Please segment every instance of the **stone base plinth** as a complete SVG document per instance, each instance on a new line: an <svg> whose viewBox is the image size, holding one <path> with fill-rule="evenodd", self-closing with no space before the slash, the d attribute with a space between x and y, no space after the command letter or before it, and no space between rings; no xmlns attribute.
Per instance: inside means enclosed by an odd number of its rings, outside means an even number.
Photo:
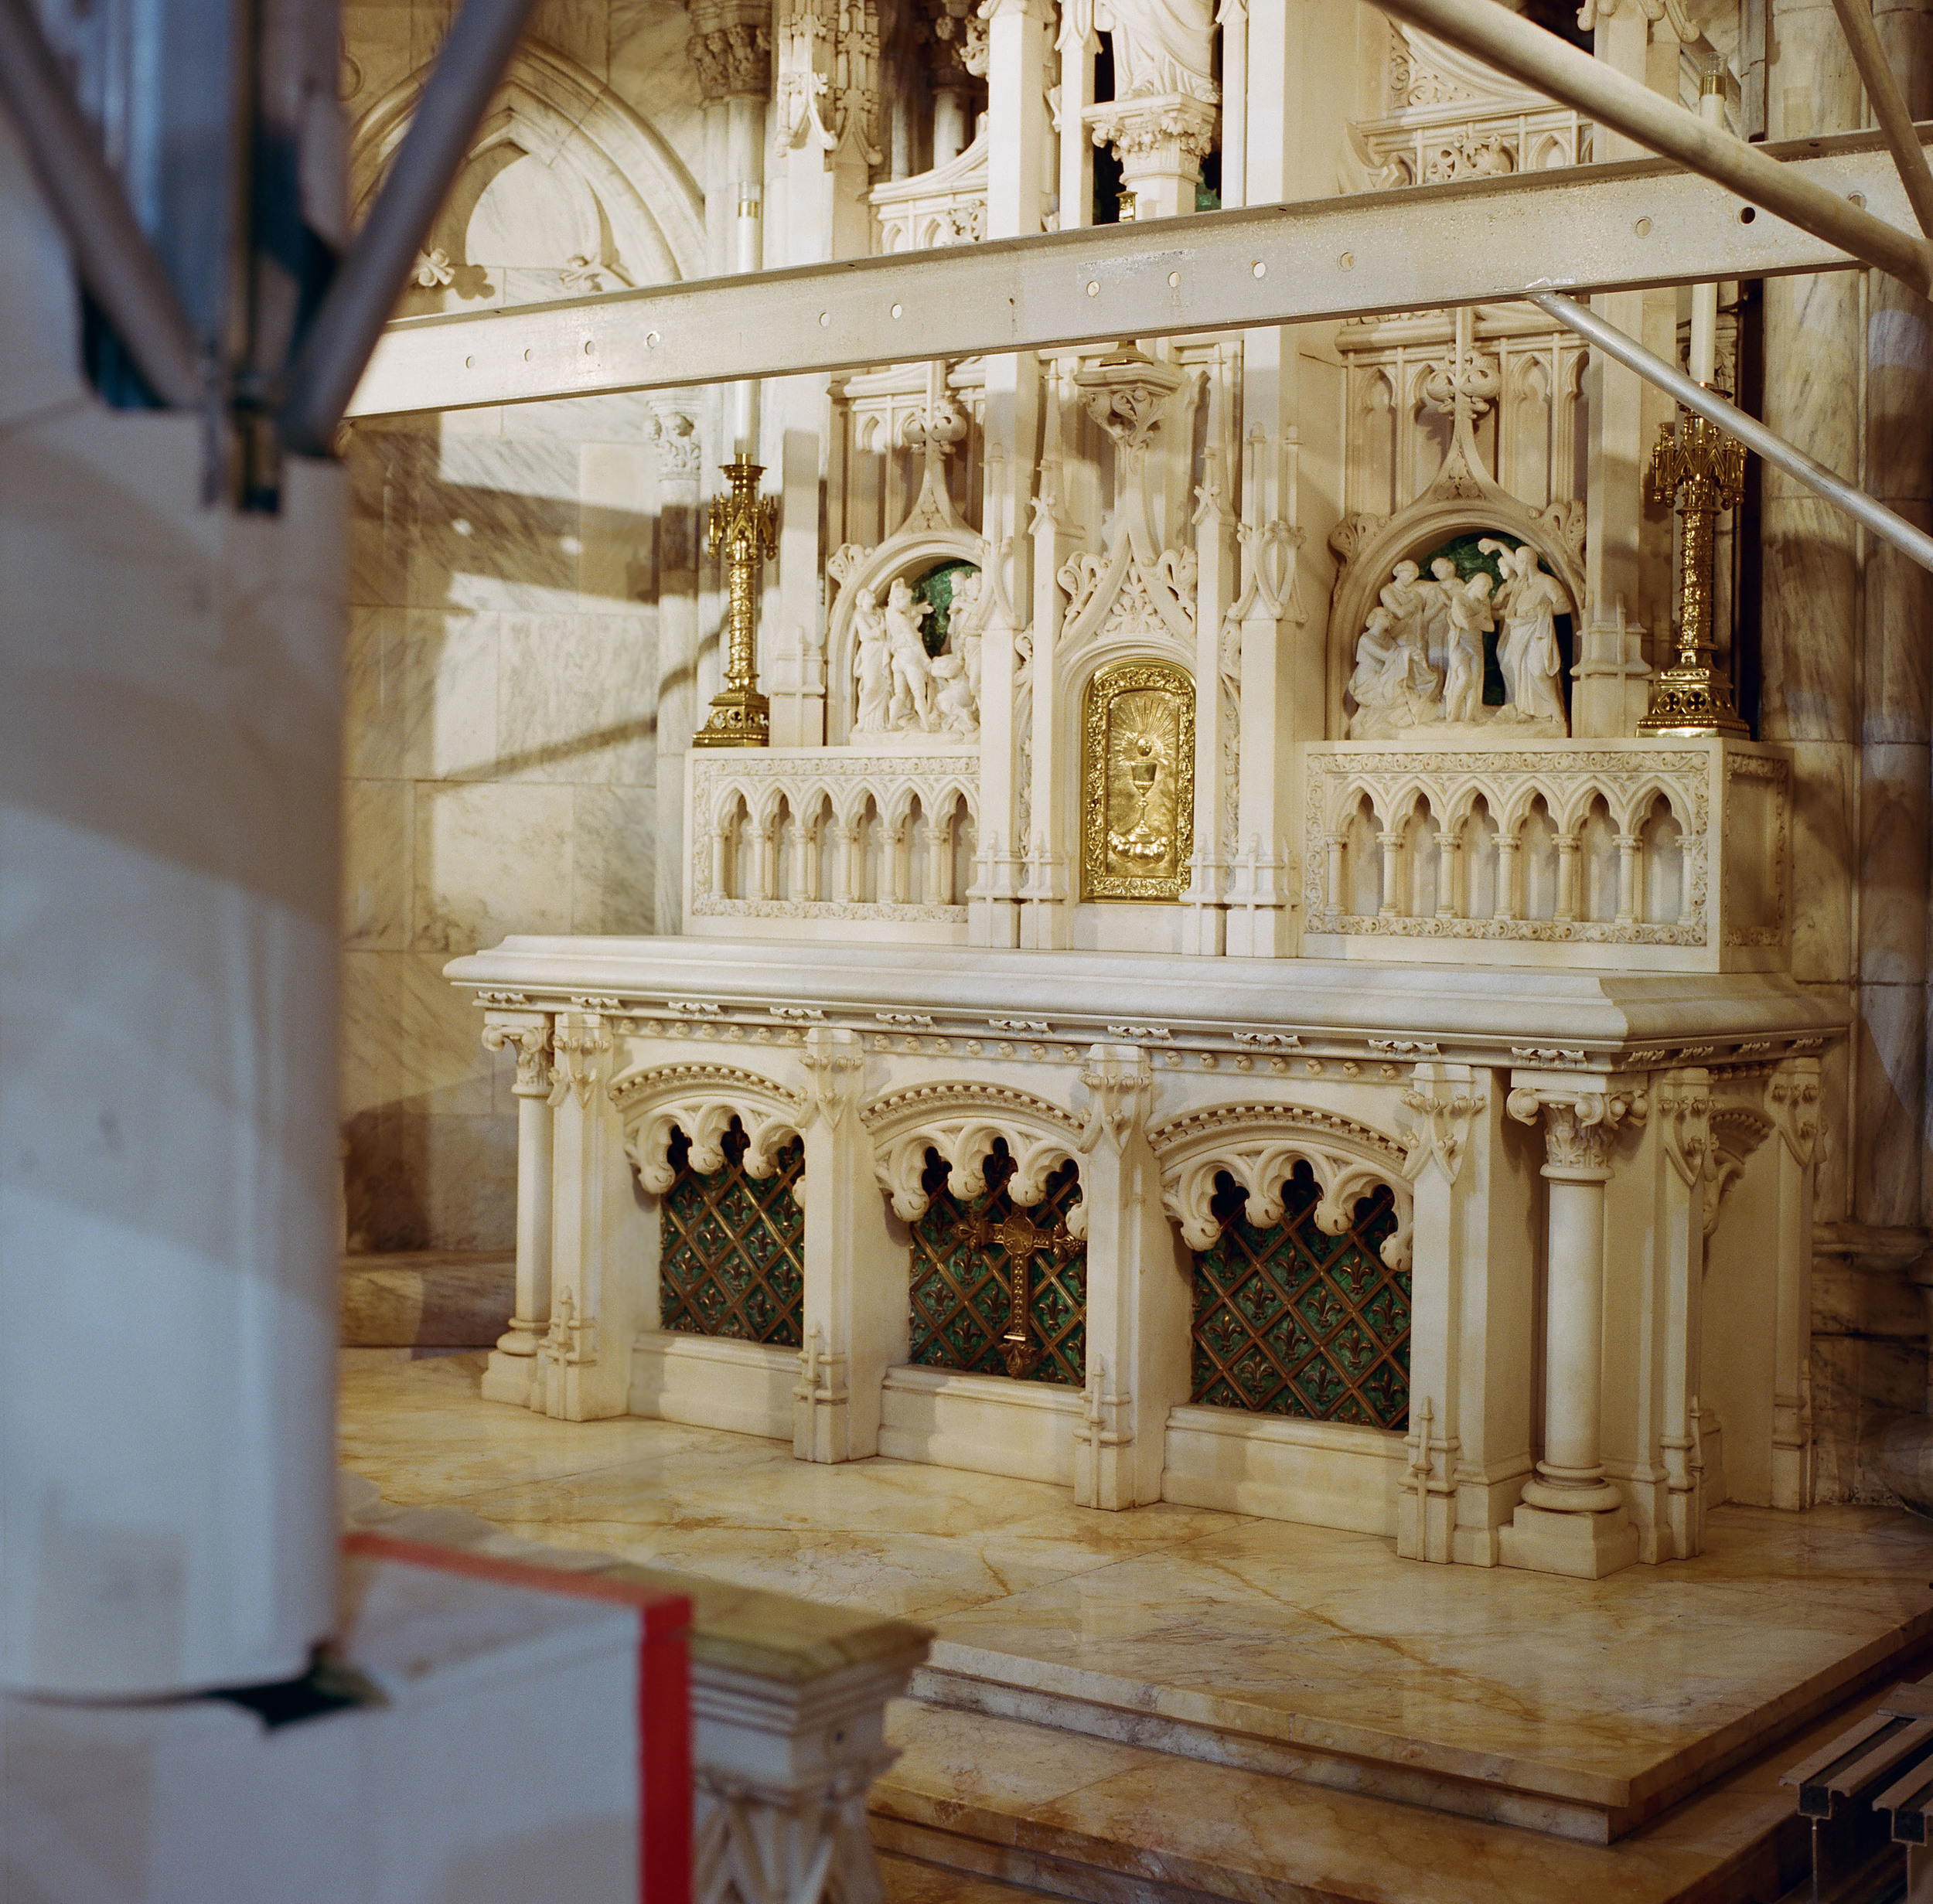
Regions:
<svg viewBox="0 0 1933 1904"><path fill-rule="evenodd" d="M1624 1506L1599 1511L1557 1511L1519 1504L1510 1524L1499 1531L1500 1561L1505 1566L1594 1580L1636 1563L1638 1558L1638 1533Z"/></svg>

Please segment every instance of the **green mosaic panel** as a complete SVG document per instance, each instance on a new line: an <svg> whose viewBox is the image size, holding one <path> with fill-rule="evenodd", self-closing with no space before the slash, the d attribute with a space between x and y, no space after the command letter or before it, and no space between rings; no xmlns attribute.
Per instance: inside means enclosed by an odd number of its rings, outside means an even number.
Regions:
<svg viewBox="0 0 1933 1904"><path fill-rule="evenodd" d="M803 1214L792 1193L804 1169L803 1145L795 1139L776 1153L777 1167L769 1178L753 1179L742 1168L748 1139L735 1118L721 1144L725 1161L719 1170L701 1174L689 1166L689 1141L681 1130L673 1138L667 1160L677 1174L661 1204L660 1325L667 1330L798 1347L803 1342Z"/></svg>
<svg viewBox="0 0 1933 1904"><path fill-rule="evenodd" d="M1314 1219L1320 1192L1305 1164L1284 1187L1283 1220L1265 1231L1246 1221L1244 1195L1225 1177L1218 1206L1225 1223L1221 1238L1212 1250L1195 1252L1192 1401L1199 1404L1396 1429L1407 1428L1412 1285L1409 1272L1384 1265L1379 1248L1398 1224L1391 1192L1385 1187L1357 1205L1353 1226L1340 1237L1325 1236Z"/></svg>
<svg viewBox="0 0 1933 1904"><path fill-rule="evenodd" d="M1081 1196L1077 1167L1070 1162L1049 1176L1040 1203L1016 1209L1004 1187L1015 1167L1003 1143L984 1166L988 1191L968 1205L946 1188L946 1169L931 1150L925 1186L932 1200L926 1213L912 1226L911 1360L916 1364L1003 1376L1009 1373L1001 1351L1010 1310L1011 1263L1007 1250L996 1245L975 1243L962 1229L970 1215L996 1224L1016 1214L1044 1231L1061 1227ZM1018 1378L1079 1388L1086 1386L1085 1244L1062 1259L1046 1248L1031 1253L1027 1266L1029 1330L1038 1357Z"/></svg>

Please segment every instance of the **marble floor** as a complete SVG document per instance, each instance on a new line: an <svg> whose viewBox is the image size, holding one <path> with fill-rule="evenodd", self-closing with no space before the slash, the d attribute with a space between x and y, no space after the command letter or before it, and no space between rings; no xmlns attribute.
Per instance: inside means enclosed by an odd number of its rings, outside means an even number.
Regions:
<svg viewBox="0 0 1933 1904"><path fill-rule="evenodd" d="M368 1353L344 1356L342 1459L397 1506L458 1505L513 1535L921 1620L936 1633L928 1698L968 1710L909 1709L899 1786L958 1781L960 1756L1011 1755L1025 1742L1016 1720L1052 1727L1067 1777L1099 1790L1120 1776L1152 1790L1192 1756L1188 1777L1238 1781L1280 1772L1345 1789L1318 1793L1276 1776L1267 1785L1327 1809L1429 1792L1305 1769L1322 1758L1464 1790L1495 1789L1552 1811L1480 1814L1580 1837L1574 1817L1600 1810L1618 1833L1890 1677L1933 1636L1933 1528L1894 1511L1836 1507L1798 1516L1735 1507L1715 1511L1700 1558L1590 1582L1397 1562L1388 1541L1165 1504L1120 1515L1074 1508L1063 1489L879 1460L828 1468L795 1463L784 1443L635 1419L571 1425L480 1401L480 1357ZM1495 1830L1474 1817L1438 1820L1444 1828ZM1773 1821L1790 1803L1758 1794Z"/></svg>

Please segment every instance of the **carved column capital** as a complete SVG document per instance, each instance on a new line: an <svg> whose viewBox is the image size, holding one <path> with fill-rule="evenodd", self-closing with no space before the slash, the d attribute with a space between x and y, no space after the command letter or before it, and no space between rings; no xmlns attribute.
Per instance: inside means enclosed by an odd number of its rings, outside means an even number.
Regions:
<svg viewBox="0 0 1933 1904"><path fill-rule="evenodd" d="M549 1103L557 1108L573 1095L580 1107L588 1105L594 1092L608 1088L606 1056L612 1049L612 1035L601 1017L594 1013L560 1013L551 1040L555 1061L549 1069Z"/></svg>
<svg viewBox="0 0 1933 1904"><path fill-rule="evenodd" d="M693 29L686 46L707 106L737 95L765 98L770 91L772 39L770 0L687 0Z"/></svg>
<svg viewBox="0 0 1933 1904"><path fill-rule="evenodd" d="M513 1092L520 1097L549 1098L551 1088L550 1070L551 1030L547 1016L489 1014L481 1038L484 1047L493 1053L514 1046L516 1057L516 1075Z"/></svg>
<svg viewBox="0 0 1933 1904"><path fill-rule="evenodd" d="M692 397L682 393L657 399L651 403L653 421L649 434L656 449L661 478L696 482L701 473L703 444L698 433L697 404Z"/></svg>
<svg viewBox="0 0 1933 1904"><path fill-rule="evenodd" d="M1610 1086L1608 1080L1584 1078L1577 1081L1520 1085L1511 1090L1505 1105L1510 1116L1528 1125L1543 1119L1546 1150L1543 1175L1568 1181L1601 1181L1610 1175L1610 1160L1618 1129L1625 1120L1642 1124L1648 1112L1648 1101L1644 1092Z"/></svg>
<svg viewBox="0 0 1933 1904"><path fill-rule="evenodd" d="M1659 1114L1667 1155L1686 1187L1696 1187L1710 1170L1713 1163L1711 1121L1713 1107L1709 1072L1696 1068L1666 1073L1655 1090L1652 1102Z"/></svg>
<svg viewBox="0 0 1933 1904"><path fill-rule="evenodd" d="M1117 1152L1125 1148L1134 1136L1144 1129L1151 1105L1153 1075L1148 1054L1138 1046L1097 1044L1090 1047L1087 1061L1079 1076L1091 1096L1086 1119L1076 1143L1082 1154L1092 1153L1103 1141Z"/></svg>
<svg viewBox="0 0 1933 1904"><path fill-rule="evenodd" d="M862 1091L864 1062L863 1042L859 1034L846 1028L816 1025L809 1029L799 1061L806 1075L806 1102L803 1122L807 1126L823 1117L830 1129L837 1129L850 1109L855 1113Z"/></svg>
<svg viewBox="0 0 1933 1904"><path fill-rule="evenodd" d="M1794 1160L1803 1167L1813 1162L1819 1133L1819 1106L1821 1089L1819 1060L1810 1058L1792 1058L1776 1065L1766 1083L1764 1100L1766 1112Z"/></svg>
<svg viewBox="0 0 1933 1904"><path fill-rule="evenodd" d="M1415 1066L1412 1085L1404 1091L1401 1101L1414 1118L1403 1166L1404 1176L1413 1182L1433 1161L1449 1184L1454 1184L1461 1169L1471 1118L1487 1105L1487 1098L1468 1088L1471 1080L1467 1067L1423 1063Z"/></svg>

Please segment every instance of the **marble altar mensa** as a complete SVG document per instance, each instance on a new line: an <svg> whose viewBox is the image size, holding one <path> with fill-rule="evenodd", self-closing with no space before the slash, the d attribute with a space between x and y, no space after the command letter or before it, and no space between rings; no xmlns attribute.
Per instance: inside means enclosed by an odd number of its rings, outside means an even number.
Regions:
<svg viewBox="0 0 1933 1904"><path fill-rule="evenodd" d="M1831 1012L1775 973L1626 975L1528 965L1509 970L1351 961L1198 959L847 943L835 955L775 941L516 939L449 968L483 1008L486 1038L518 1052L520 1112L518 1313L491 1359L484 1394L571 1420L633 1412L789 1439L801 1460L837 1463L878 1454L1069 1485L1078 1504L1122 1510L1164 1500L1389 1535L1410 1558L1518 1565L1584 1576L1699 1553L1706 1510L1726 1498L1796 1508L1807 1500L1805 1366L1812 1105ZM1202 1326L1190 1300L1235 1186L1265 1226L1299 1180L1317 1232L1352 1238L1365 1199L1384 1199L1378 1255L1407 1286L1406 1391L1393 1423L1201 1404ZM1065 1225L1085 1248L1083 1355L1071 1379L1021 1380L909 1356L912 1233L943 1187L970 1205L997 1143L1011 1160L1011 1208L1023 1218L1071 1165L1080 1196ZM770 1180L797 1143L799 1312L792 1344L665 1327L664 1200L683 1171L718 1172L735 1119L745 1183ZM1015 1252L1044 1252L1044 1227L1021 1233Z"/></svg>

